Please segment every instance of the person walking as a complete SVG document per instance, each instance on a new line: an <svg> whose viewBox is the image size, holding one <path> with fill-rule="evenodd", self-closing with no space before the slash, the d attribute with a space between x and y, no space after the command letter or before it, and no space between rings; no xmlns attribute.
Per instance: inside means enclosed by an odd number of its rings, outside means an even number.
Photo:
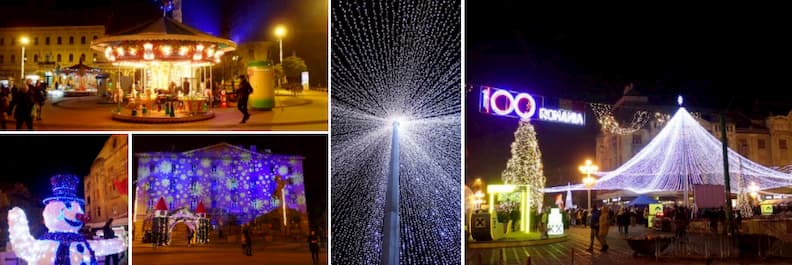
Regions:
<svg viewBox="0 0 792 265"><path fill-rule="evenodd" d="M245 75L239 75L240 81L239 87L236 92L237 92L237 106L239 110L243 115L243 117L240 123L243 124L249 119L250 115L248 112L248 103L249 95L253 92L253 88L247 80Z"/></svg>
<svg viewBox="0 0 792 265"><path fill-rule="evenodd" d="M244 249L245 255L250 256L252 256L252 242L250 234L249 226L245 225L243 229L243 238L245 243L244 244Z"/></svg>
<svg viewBox="0 0 792 265"><path fill-rule="evenodd" d="M29 86L27 84L23 84L16 89L12 94L12 99L8 109L6 111L9 115L13 112L16 123L16 129L21 130L24 123L28 130L33 130L33 126L32 113L34 105L34 97ZM13 87L11 91L14 91Z"/></svg>
<svg viewBox="0 0 792 265"><path fill-rule="evenodd" d="M317 235L315 230L311 230L310 234L308 238L309 249L311 252L312 261L314 265L318 265L319 263L319 236Z"/></svg>
<svg viewBox="0 0 792 265"><path fill-rule="evenodd" d="M0 86L0 129L5 130L7 129L6 122L7 117L6 112L9 108L10 104L10 88L7 86L4 85Z"/></svg>
<svg viewBox="0 0 792 265"><path fill-rule="evenodd" d="M111 224L114 218L110 218L105 224L102 228L103 234L103 238L105 239L109 239L116 238L115 234L112 228L111 229ZM117 254L112 254L105 257L105 264L108 265L120 265L119 253L115 253Z"/></svg>
<svg viewBox="0 0 792 265"><path fill-rule="evenodd" d="M610 222L609 221L611 218L611 213L608 206L603 206L599 218L599 225L598 238L602 247L600 251L603 252L607 252L609 246L608 246L606 238L609 231Z"/></svg>
<svg viewBox="0 0 792 265"><path fill-rule="evenodd" d="M36 120L42 120L42 110L46 101L46 94L47 96L46 88L46 84L42 82L37 81L33 88L33 94L34 102L35 106Z"/></svg>
<svg viewBox="0 0 792 265"><path fill-rule="evenodd" d="M602 243L598 236L599 232L599 226L600 228L599 222L600 218L600 210L596 207L598 206L593 206L591 213L588 217L590 218L589 224L590 230L590 243L588 249L587 247L587 251L593 251L593 247L595 239L600 242L601 246L603 244Z"/></svg>

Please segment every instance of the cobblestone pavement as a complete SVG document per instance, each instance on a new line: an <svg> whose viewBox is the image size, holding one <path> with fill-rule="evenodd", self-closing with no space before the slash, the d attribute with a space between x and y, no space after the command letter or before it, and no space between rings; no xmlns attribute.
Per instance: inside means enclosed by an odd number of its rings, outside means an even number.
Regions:
<svg viewBox="0 0 792 265"><path fill-rule="evenodd" d="M671 257L675 246L670 246L659 258L639 256L634 258L632 250L622 238L615 227L611 227L607 241L610 247L607 252L601 252L599 244L595 242L595 249L592 253L585 250L589 243L589 230L581 227L576 227L567 231L569 240L559 243L524 247L485 249L466 249L466 264L472 265L485 264L526 264L530 255L531 264L637 264L645 265L654 264L792 264L792 258L765 258L739 259L735 258L719 259L705 259L706 255L690 255L686 258ZM689 248L679 248L703 253L702 248L706 245L711 251L719 247L716 243L691 240ZM788 243L784 249L775 248L775 253L782 253L786 257L792 256ZM646 233L646 229L638 226L630 228L631 235L636 235Z"/></svg>

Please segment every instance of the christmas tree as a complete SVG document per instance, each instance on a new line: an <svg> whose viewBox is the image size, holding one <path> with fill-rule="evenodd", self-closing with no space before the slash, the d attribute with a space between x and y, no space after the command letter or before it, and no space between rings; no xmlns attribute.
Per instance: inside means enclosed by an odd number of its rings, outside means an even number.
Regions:
<svg viewBox="0 0 792 265"><path fill-rule="evenodd" d="M515 185L527 185L528 189L530 204L529 206L534 209L540 209L543 204L543 191L546 179L543 173L543 168L541 160L541 156L534 128L529 121L524 120L519 122L519 126L515 134L515 139L511 146L511 157L508 161L506 167L502 174L503 183Z"/></svg>
<svg viewBox="0 0 792 265"><path fill-rule="evenodd" d="M752 208L750 204L750 199L748 194L745 190L745 184L742 175L742 168L740 162L740 172L737 176L737 180L740 185L736 205L737 209L743 218L748 218L753 216L753 212Z"/></svg>

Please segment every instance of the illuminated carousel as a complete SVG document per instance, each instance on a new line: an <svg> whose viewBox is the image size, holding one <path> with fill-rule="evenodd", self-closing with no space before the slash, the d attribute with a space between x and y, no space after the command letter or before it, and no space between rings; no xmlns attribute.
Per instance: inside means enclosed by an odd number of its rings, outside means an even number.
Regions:
<svg viewBox="0 0 792 265"><path fill-rule="evenodd" d="M91 48L104 53L106 59L119 69L118 78L113 93L113 100L118 104L113 113L113 119L121 121L144 123L172 123L198 121L214 118L214 113L211 102L213 98L211 83L212 75L211 67L220 61L224 53L235 50L236 44L232 41L212 36L166 17L162 17L121 33L100 38L92 41ZM132 76L121 78L122 69Z"/></svg>

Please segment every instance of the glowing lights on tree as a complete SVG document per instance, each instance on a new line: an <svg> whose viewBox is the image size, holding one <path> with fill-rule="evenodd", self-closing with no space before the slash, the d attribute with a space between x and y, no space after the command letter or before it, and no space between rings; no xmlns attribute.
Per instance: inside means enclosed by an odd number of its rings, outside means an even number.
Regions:
<svg viewBox="0 0 792 265"><path fill-rule="evenodd" d="M77 265L88 264L97 265L96 256L104 256L122 252L126 250L126 241L121 238L98 240L87 240L78 232L83 225L83 219L84 212L82 208L83 199L76 197L76 186L80 180L74 175L56 175L51 178L51 182L54 196L44 200L46 204L43 214L44 223L49 231L37 240L30 234L28 220L23 210L17 207L12 208L8 214L9 236L10 248L15 252L17 256L25 260L28 264L68 264Z"/></svg>
<svg viewBox="0 0 792 265"><path fill-rule="evenodd" d="M527 185L530 207L534 209L542 208L544 196L542 192L545 185L546 179L543 173L543 165L541 159L541 155L534 127L527 121L524 120L519 122L519 126L515 133L515 139L511 146L511 157L507 163L506 168L503 172L501 177L504 183L515 185Z"/></svg>
<svg viewBox="0 0 792 265"><path fill-rule="evenodd" d="M700 125L685 108L680 108L659 133L639 152L621 166L613 171L596 173L602 176L592 189L628 190L638 193L644 193L658 191L682 191L687 188L692 191L692 185L701 184L724 185L721 142ZM788 186L792 183L792 175L776 171L749 160L729 148L728 156L730 175L735 176L739 173L745 183L755 183L759 190ZM738 193L743 185L732 177L730 185L733 193ZM544 190L548 192L557 192L567 190L565 185ZM573 189L584 190L583 185L574 185Z"/></svg>

